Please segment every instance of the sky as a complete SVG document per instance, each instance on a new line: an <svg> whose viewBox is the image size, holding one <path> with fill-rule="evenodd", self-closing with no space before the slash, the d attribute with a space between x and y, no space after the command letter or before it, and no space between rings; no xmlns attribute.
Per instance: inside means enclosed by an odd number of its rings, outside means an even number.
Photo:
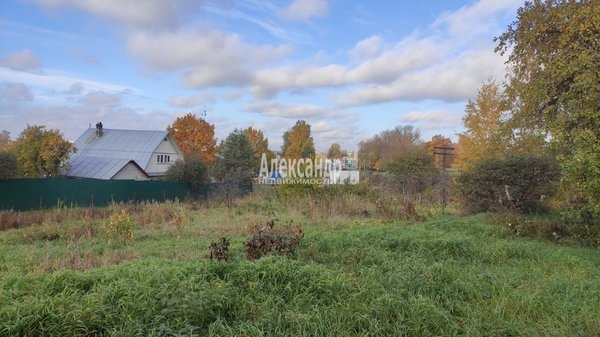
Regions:
<svg viewBox="0 0 600 337"><path fill-rule="evenodd" d="M301 119L309 122L317 151L326 151L333 142L350 151L357 150L359 142L397 126L412 125L419 130L424 141L438 134L455 140L462 129L462 118L467 101L475 97L481 84L489 78L504 79L506 57L495 53L493 38L501 34L514 19L523 0L439 0L417 1L385 0L372 1L346 0L3 0L0 4L0 130L7 130L14 139L29 125L40 125L61 131L66 139L74 140L89 127L101 121L106 129L163 130L178 117L191 112L213 124L219 142L234 130L250 126L263 130L272 150L281 150L283 133Z"/></svg>

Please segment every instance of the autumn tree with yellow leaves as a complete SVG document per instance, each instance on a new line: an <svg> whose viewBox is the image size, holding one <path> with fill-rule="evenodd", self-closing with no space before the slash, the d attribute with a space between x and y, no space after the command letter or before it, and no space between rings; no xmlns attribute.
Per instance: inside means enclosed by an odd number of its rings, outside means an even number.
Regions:
<svg viewBox="0 0 600 337"><path fill-rule="evenodd" d="M283 137L284 143L282 149L283 156L286 158L315 158L315 149L313 139L311 135L311 126L305 120L298 120L293 127L284 133Z"/></svg>
<svg viewBox="0 0 600 337"><path fill-rule="evenodd" d="M26 128L20 135L13 145L13 150L17 158L19 175L32 178L47 176L55 177L59 175L62 168L67 168L67 164L71 154L76 152L75 146L70 142L64 139L61 132L55 129L46 130L44 126L39 126L33 125Z"/></svg>
<svg viewBox="0 0 600 337"><path fill-rule="evenodd" d="M499 83L492 79L488 79L479 90L476 98L469 100L465 108L465 114L463 118L463 124L466 130L459 134L459 152L456 159L456 165L459 169L466 170L473 164L485 159L492 158L501 158L505 152L508 142L507 131L504 122L507 118L507 108L506 103L503 99L503 93Z"/></svg>
<svg viewBox="0 0 600 337"><path fill-rule="evenodd" d="M253 154L255 164L258 168L263 153L265 153L268 161L274 157L273 152L269 148L269 141L264 135L263 131L252 127L249 127L243 130L243 132L248 139L252 147L254 155Z"/></svg>
<svg viewBox="0 0 600 337"><path fill-rule="evenodd" d="M600 222L600 31L600 6L598 0L557 0L539 1L526 1L517 13L517 20L508 27L507 31L498 37L496 51L508 55L509 76L506 87L514 118L514 125L525 130L538 130L545 134L561 166L563 194L567 196L571 205L566 208L577 211L573 218L584 223Z"/></svg>

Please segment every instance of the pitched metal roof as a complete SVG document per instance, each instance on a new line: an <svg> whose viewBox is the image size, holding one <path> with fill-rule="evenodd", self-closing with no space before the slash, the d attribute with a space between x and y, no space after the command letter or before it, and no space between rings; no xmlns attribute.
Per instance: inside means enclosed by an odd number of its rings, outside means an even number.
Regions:
<svg viewBox="0 0 600 337"><path fill-rule="evenodd" d="M82 156L80 155L70 159L70 169L63 173L65 176L70 177L90 178L97 179L103 179L108 180L112 178L129 163L133 163L144 175L144 171L134 160L97 157Z"/></svg>
<svg viewBox="0 0 600 337"><path fill-rule="evenodd" d="M97 136L95 128L89 128L74 142L78 152L73 157L80 155L85 156L133 160L145 170L151 158L152 154L169 133L165 131L131 130L109 129L103 129L102 136Z"/></svg>
<svg viewBox="0 0 600 337"><path fill-rule="evenodd" d="M110 129L102 129L102 134L98 135L95 128L89 128L75 141L76 153L71 156L69 163L70 169L63 174L74 177L82 177L104 179L110 179L129 162L133 161L145 171L151 159L152 154L168 135L168 131L132 130Z"/></svg>

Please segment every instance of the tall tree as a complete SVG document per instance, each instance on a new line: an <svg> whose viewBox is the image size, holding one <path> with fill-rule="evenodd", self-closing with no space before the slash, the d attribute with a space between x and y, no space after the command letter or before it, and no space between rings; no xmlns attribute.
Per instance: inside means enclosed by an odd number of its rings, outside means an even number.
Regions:
<svg viewBox="0 0 600 337"><path fill-rule="evenodd" d="M394 165L416 152L421 152L425 150L420 139L420 133L411 125L405 126L398 126L391 130L386 130L375 136L359 143L359 150L358 155L360 167L377 170L385 170L389 169L390 165Z"/></svg>
<svg viewBox="0 0 600 337"><path fill-rule="evenodd" d="M54 129L46 130L44 126L37 126L28 126L20 135L14 145L14 151L17 157L20 175L27 177L54 176L58 176L61 168L64 168L67 164L71 154L75 153L76 149L73 143L65 140L60 132Z"/></svg>
<svg viewBox="0 0 600 337"><path fill-rule="evenodd" d="M252 147L254 155L253 155L255 164L258 168L263 153L265 153L268 161L274 157L273 153L269 149L269 144L268 140L264 135L262 130L256 129L252 127L249 127L243 130L243 132L246 136Z"/></svg>
<svg viewBox="0 0 600 337"><path fill-rule="evenodd" d="M185 156L195 155L199 155L204 163L209 166L213 165L215 161L216 146L217 142L215 135L214 125L209 123L203 119L195 116L195 114L189 113L176 119L173 124L167 127L168 132L172 135L178 145L183 152Z"/></svg>
<svg viewBox="0 0 600 337"><path fill-rule="evenodd" d="M255 165L254 156L254 151L250 142L244 132L236 129L220 144L216 162L214 169L215 177L224 182L237 184L242 183L247 183L251 182L254 176L257 176L258 172Z"/></svg>
<svg viewBox="0 0 600 337"><path fill-rule="evenodd" d="M9 151L11 148L14 142L11 140L9 131L3 130L0 133L0 151Z"/></svg>
<svg viewBox="0 0 600 337"><path fill-rule="evenodd" d="M282 149L283 156L286 158L314 158L315 154L315 149L313 139L311 135L311 126L305 120L298 120L292 128L284 133L283 137L284 143Z"/></svg>
<svg viewBox="0 0 600 337"><path fill-rule="evenodd" d="M340 159L345 156L347 156L347 152L341 148L341 145L337 143L332 143L327 153L327 157L330 159Z"/></svg>
<svg viewBox="0 0 600 337"><path fill-rule="evenodd" d="M541 1L526 2L518 11L517 20L508 27L507 31L497 38L498 45L496 50L502 54L508 54L508 63L510 69L507 92L512 104L515 124L527 128L536 128L547 133L551 144L558 157L562 169L564 194L571 195L571 200L578 200L578 206L571 208L580 210L581 220L588 221L593 218L600 223L600 40L600 7L597 0L555 0Z"/></svg>
<svg viewBox="0 0 600 337"><path fill-rule="evenodd" d="M76 152L76 149L73 143L66 141L58 130L50 129L44 134L40 156L42 163L42 170L49 176L58 176L61 168L65 167L71 154Z"/></svg>
<svg viewBox="0 0 600 337"><path fill-rule="evenodd" d="M465 108L465 115L463 118L463 124L466 130L459 134L460 151L457 157L457 167L464 170L473 164L483 159L503 157L509 143L509 139L505 123L508 114L508 110L499 84L494 79L488 79L478 91L477 98L469 100Z"/></svg>

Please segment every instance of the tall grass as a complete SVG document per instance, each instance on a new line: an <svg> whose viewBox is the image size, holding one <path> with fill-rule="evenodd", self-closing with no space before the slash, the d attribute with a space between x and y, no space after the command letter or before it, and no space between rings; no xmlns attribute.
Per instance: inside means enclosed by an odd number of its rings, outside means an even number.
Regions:
<svg viewBox="0 0 600 337"><path fill-rule="evenodd" d="M118 205L106 209L106 218L79 217L73 212L69 221L12 229L0 233L0 336L401 336L600 336L600 282L600 255L596 249L573 247L511 236L497 226L489 226L485 215L461 218L433 208L428 214L420 204L419 213L431 215L427 221L407 220L403 202L397 203L397 212L377 213L375 201L358 193L350 193L348 198L319 198L309 195L292 197L296 201L261 192L247 198L235 201L233 205L164 204ZM274 219L276 224L293 221L303 226L306 232L295 257L269 256L253 261L243 258L243 244L253 227ZM125 206L134 223L132 242L107 242L99 229L106 219ZM231 240L229 263L208 260L208 243L224 236ZM360 212L365 207L370 214Z"/></svg>

